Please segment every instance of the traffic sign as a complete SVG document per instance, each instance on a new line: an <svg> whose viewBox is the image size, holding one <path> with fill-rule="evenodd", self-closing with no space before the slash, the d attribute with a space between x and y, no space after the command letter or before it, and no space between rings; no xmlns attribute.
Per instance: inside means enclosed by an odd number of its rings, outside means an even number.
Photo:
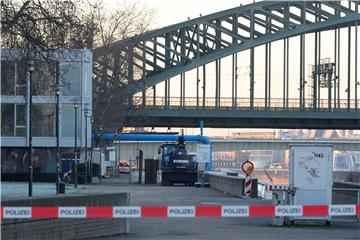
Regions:
<svg viewBox="0 0 360 240"><path fill-rule="evenodd" d="M249 196L251 195L252 183L251 173L253 172L254 168L254 164L248 160L246 160L242 165L241 167L243 172L246 174L245 182L245 186L244 191L245 195Z"/></svg>
<svg viewBox="0 0 360 240"><path fill-rule="evenodd" d="M247 160L242 164L242 166L241 167L243 172L246 174L250 174L249 175L253 172L254 168L254 164L251 161Z"/></svg>

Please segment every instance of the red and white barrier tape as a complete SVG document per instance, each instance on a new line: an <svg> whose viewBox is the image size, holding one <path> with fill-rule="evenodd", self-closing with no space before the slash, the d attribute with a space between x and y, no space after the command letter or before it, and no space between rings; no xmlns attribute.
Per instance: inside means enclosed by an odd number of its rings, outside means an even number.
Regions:
<svg viewBox="0 0 360 240"><path fill-rule="evenodd" d="M266 185L266 190L269 191L281 189L288 189L288 186L282 185Z"/></svg>
<svg viewBox="0 0 360 240"><path fill-rule="evenodd" d="M246 206L242 205L236 206L223 206L216 205L212 206L132 206L126 207L122 206L116 207L1 207L1 219L41 218L160 218L183 217L262 217L285 216L307 216L311 217L316 216L360 216L360 205L291 205L263 206Z"/></svg>

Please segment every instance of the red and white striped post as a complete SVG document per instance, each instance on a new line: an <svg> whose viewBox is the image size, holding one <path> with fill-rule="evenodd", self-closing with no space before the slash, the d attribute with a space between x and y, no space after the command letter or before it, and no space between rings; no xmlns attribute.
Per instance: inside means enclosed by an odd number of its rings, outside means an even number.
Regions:
<svg viewBox="0 0 360 240"><path fill-rule="evenodd" d="M253 163L248 160L246 160L242 165L242 171L246 174L245 183L244 193L246 196L250 196L251 194L252 184L252 180L251 173L253 172L254 168L254 167Z"/></svg>
<svg viewBox="0 0 360 240"><path fill-rule="evenodd" d="M245 183L245 194L246 196L250 196L251 194L252 183L252 179L250 174L246 174Z"/></svg>

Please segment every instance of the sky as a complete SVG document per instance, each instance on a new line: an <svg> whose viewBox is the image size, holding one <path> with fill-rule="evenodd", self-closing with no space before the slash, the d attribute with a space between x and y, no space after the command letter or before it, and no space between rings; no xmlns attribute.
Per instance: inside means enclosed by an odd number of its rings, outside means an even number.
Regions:
<svg viewBox="0 0 360 240"><path fill-rule="evenodd" d="M162 27L173 24L185 21L190 17L192 19L200 16L200 14L205 15L232 8L239 6L240 4L244 4L254 2L251 0L188 0L137 0L137 2L146 6L152 8L156 9L157 14L155 22L155 27Z"/></svg>

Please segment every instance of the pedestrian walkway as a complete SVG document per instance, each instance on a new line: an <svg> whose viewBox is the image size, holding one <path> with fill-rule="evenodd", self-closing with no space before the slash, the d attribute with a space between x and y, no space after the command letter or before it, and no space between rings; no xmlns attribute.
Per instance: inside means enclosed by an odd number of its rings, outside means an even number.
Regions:
<svg viewBox="0 0 360 240"><path fill-rule="evenodd" d="M135 218L130 220L131 232L130 234L100 238L105 240L120 239L223 239L299 239L314 239L318 240L322 239L327 240L334 239L359 239L360 233L360 225L352 219L338 221L334 221L331 226L309 226L275 227L270 226L273 217L239 217L235 218L207 217L199 217L197 218ZM128 174L122 174L115 177L102 179L102 183L83 185L79 185L78 189L74 189L72 185L66 189L66 194L86 194L120 192L130 192L130 202L132 206L212 206L217 205L224 206L249 205L247 206L262 205L271 205L271 201L266 200L237 198L222 192L209 188L200 188L180 186L140 185L136 183L128 184ZM2 182L2 196L11 197L27 197L27 183L9 182ZM55 183L34 183L34 196L55 195Z"/></svg>
<svg viewBox="0 0 360 240"><path fill-rule="evenodd" d="M85 184L78 184L78 188L76 189L73 184L66 185L65 193L66 195L73 194L80 194L97 193L105 191L110 192L127 192L116 186L124 186L129 185L130 179L131 176L131 183L130 185L134 185L138 183L138 173L133 171L131 175L127 174L120 174L116 176L107 178L102 178L99 182L99 178L93 178L93 183L84 185ZM6 182L2 181L0 187L1 185L1 199L6 200L24 198L28 197L28 182ZM33 197L44 197L56 195L56 182L33 182ZM144 182L144 175L143 180Z"/></svg>
<svg viewBox="0 0 360 240"><path fill-rule="evenodd" d="M1 182L1 199L3 200L16 199L23 198L28 196L28 183L26 182ZM47 196L56 195L56 183L44 183L34 182L33 185L33 197L42 197ZM67 185L65 191L67 194L71 194L78 193L83 187L84 186L80 185L79 184L77 189L74 188L74 185Z"/></svg>

